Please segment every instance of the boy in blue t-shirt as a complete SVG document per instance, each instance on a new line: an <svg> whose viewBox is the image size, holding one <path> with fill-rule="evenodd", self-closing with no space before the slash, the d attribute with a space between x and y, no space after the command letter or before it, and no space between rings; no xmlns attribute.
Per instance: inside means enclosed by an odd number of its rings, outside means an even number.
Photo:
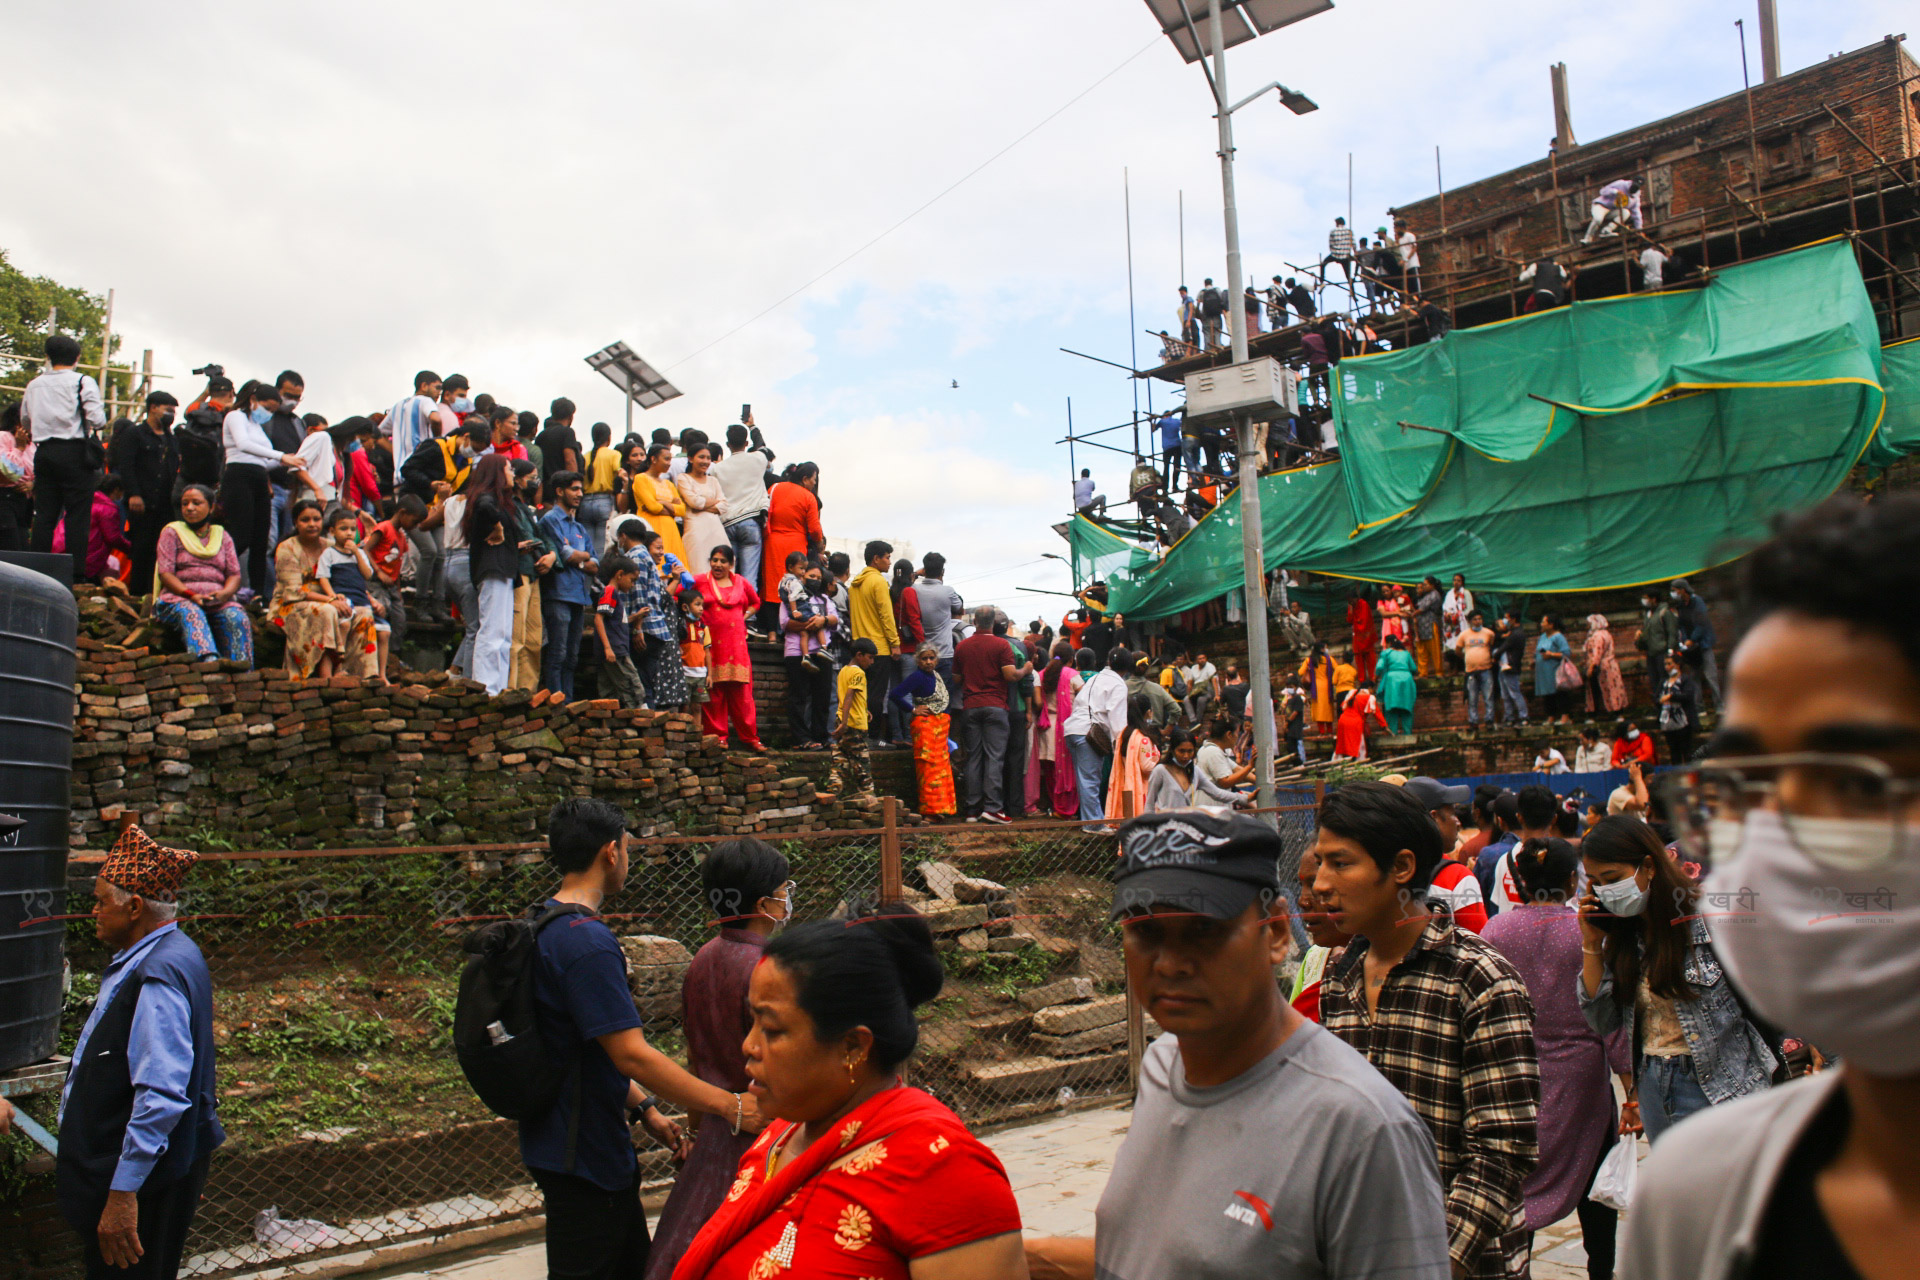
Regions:
<svg viewBox="0 0 1920 1280"><path fill-rule="evenodd" d="M729 1093L699 1079L647 1043L628 983L626 955L598 911L604 900L625 885L629 864L627 817L620 808L602 799L573 797L554 806L548 818L548 858L562 874L561 885L545 906L573 905L575 915L554 921L539 934L535 994L540 1042L570 1070L578 1065L578 1121L572 1085L563 1085L557 1104L543 1116L519 1122L521 1156L545 1198L548 1273L620 1280L641 1280L647 1261L648 1237L629 1125L638 1118L658 1141L684 1160L692 1140L653 1106L642 1085L687 1111L741 1131L756 1131L765 1124L751 1095Z"/></svg>

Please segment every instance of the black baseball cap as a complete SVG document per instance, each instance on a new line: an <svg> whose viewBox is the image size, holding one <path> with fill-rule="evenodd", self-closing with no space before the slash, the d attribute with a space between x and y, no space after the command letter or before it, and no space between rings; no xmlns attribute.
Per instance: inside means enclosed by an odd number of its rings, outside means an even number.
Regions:
<svg viewBox="0 0 1920 1280"><path fill-rule="evenodd" d="M1471 803L1472 790L1466 785L1447 786L1430 777L1417 776L1407 780L1402 788L1417 800L1423 809L1430 811L1444 807Z"/></svg>
<svg viewBox="0 0 1920 1280"><path fill-rule="evenodd" d="M1124 824L1119 833L1121 861L1114 872L1115 897L1110 919L1146 913L1155 907L1172 907L1221 919L1234 919L1259 902L1271 903L1280 893L1278 861L1286 850L1279 834L1258 820L1244 815L1221 816L1201 811L1178 811L1141 816Z"/></svg>

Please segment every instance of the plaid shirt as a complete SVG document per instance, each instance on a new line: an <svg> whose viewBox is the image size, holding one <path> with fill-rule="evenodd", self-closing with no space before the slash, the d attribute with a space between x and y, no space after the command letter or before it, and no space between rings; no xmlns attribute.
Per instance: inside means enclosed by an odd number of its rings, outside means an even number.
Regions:
<svg viewBox="0 0 1920 1280"><path fill-rule="evenodd" d="M637 570L636 585L630 604L630 611L635 612L643 606L650 611L639 619L642 632L651 641L675 643L674 621L678 611L671 609L665 581L645 548L637 548L637 554L632 557Z"/></svg>
<svg viewBox="0 0 1920 1280"><path fill-rule="evenodd" d="M1450 1257L1461 1275L1490 1278L1526 1276L1528 1239L1522 1185L1538 1160L1536 1125L1540 1086L1533 1030L1534 1010L1522 978L1509 961L1483 939L1438 914L1431 918L1411 951L1386 976L1375 1015L1368 1012L1363 961L1369 941L1357 937L1323 979L1320 1006L1323 1024L1364 1055L1409 1101L1431 1129L1446 1197Z"/></svg>

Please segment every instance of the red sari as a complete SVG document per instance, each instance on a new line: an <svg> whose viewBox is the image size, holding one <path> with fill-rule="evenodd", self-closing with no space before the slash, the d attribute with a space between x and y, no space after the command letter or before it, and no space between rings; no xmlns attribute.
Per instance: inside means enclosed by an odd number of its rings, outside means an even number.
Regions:
<svg viewBox="0 0 1920 1280"><path fill-rule="evenodd" d="M746 633L746 616L760 607L761 599L749 582L737 572L730 575L724 588L707 572L695 578L695 586L705 602L704 620L710 635L707 656L709 701L702 705L703 732L726 743L731 728L751 749L760 749L752 690L752 669Z"/></svg>
<svg viewBox="0 0 1920 1280"><path fill-rule="evenodd" d="M780 1120L769 1125L743 1157L738 1178L674 1271L674 1280L863 1280L907 1280L910 1260L1022 1229L1019 1213L1006 1173L994 1155L944 1106L917 1088L896 1087L877 1094L840 1121L835 1131L794 1156L769 1179L771 1156L800 1126Z"/></svg>
<svg viewBox="0 0 1920 1280"><path fill-rule="evenodd" d="M1347 619L1352 629L1352 658L1357 680L1371 683L1375 675L1375 658L1379 641L1372 606L1364 596L1355 596L1348 604Z"/></svg>
<svg viewBox="0 0 1920 1280"><path fill-rule="evenodd" d="M1365 738L1367 717L1370 713L1379 723L1383 730L1388 727L1378 701L1369 691L1357 689L1348 696L1337 722L1334 756L1362 760L1367 759L1367 746Z"/></svg>

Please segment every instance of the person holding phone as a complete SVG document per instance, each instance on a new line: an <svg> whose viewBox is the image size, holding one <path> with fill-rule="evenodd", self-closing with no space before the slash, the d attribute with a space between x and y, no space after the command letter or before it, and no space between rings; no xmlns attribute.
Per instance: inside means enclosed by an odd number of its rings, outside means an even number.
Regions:
<svg viewBox="0 0 1920 1280"><path fill-rule="evenodd" d="M1698 907L1699 886L1683 872L1653 830L1637 815L1619 812L1596 823L1579 846L1588 884L1578 903L1582 959L1578 992L1580 1007L1591 1030L1603 1036L1625 1026L1632 1053L1634 1088L1627 1101L1627 1123L1640 1122L1653 1143L1687 1115L1768 1088L1778 1062L1764 1034L1750 1021L1719 960L1707 924Z"/></svg>

